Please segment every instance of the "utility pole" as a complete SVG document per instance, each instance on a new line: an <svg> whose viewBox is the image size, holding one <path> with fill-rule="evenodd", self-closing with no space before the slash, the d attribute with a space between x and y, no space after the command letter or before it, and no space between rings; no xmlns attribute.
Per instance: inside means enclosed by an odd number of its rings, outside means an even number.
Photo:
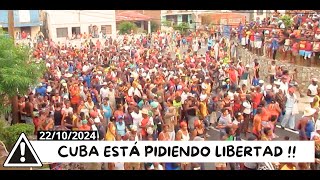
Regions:
<svg viewBox="0 0 320 180"><path fill-rule="evenodd" d="M12 105L12 124L20 123L19 122L18 105L18 99L17 95L13 97L12 97L11 101ZM14 42L15 37L14 34L14 11L12 10L8 10L8 32L10 37L13 38L13 44Z"/></svg>
<svg viewBox="0 0 320 180"><path fill-rule="evenodd" d="M8 10L8 32L10 36L14 39L14 11L12 10Z"/></svg>

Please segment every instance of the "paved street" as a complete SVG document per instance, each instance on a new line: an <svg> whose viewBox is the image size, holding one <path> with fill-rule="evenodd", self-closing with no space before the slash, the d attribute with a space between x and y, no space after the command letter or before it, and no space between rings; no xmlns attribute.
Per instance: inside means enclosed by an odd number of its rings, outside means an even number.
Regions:
<svg viewBox="0 0 320 180"><path fill-rule="evenodd" d="M293 130L286 128L281 130L280 123L276 123L278 124L276 129L274 133L280 137L274 140L284 140L284 139L286 136L290 137L290 140L299 140L298 133L298 131L291 131ZM298 108L300 113L297 115L296 116L296 124L302 116L303 114L304 108L310 104L308 103L306 98L299 98ZM214 130L210 130L209 132L210 138L209 136L208 140L219 140L219 130L217 129L212 129ZM206 170L211 170L215 169L214 164L212 163L206 163L205 166ZM199 52L201 53L199 54L205 54L206 50L207 49L203 47ZM245 136L241 138L244 140L246 140ZM186 51L184 48L182 51ZM298 93L297 96L298 97L299 97Z"/></svg>

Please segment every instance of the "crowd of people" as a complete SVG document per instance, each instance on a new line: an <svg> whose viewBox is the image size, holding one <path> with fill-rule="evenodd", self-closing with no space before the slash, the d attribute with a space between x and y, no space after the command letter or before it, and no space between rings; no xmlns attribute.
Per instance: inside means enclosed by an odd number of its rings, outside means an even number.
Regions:
<svg viewBox="0 0 320 180"><path fill-rule="evenodd" d="M233 170L244 169L248 170L267 169L272 170L319 169L319 138L320 124L317 120L320 99L318 95L320 91L317 84L318 80L314 78L308 89L307 95L310 99L310 106L305 109L303 117L295 124L295 117L299 113L297 105L298 99L296 94L297 88L295 80L284 66L278 68L273 61L270 67L270 82L264 82L260 77L258 59L254 60L254 64L243 64L241 58L237 54L237 44L242 44L241 32L239 42L235 39L230 40L216 33L210 34L206 43L195 33L184 36L177 31L159 32L147 35L126 34L113 39L112 37L95 41L83 39L80 48L71 44L57 44L50 40L46 40L36 43L33 55L37 62L45 61L47 70L37 87L30 88L29 94L20 96L19 101L19 111L22 122L35 125L35 132L41 130L71 130L75 131L88 130L99 131L99 140L112 141L203 141L210 140L233 141L249 140L270 141L274 139L283 140L290 140L290 136L280 139L276 131L276 125L279 121L282 128L287 127L295 131L299 131L299 140L314 140L316 144L315 163L219 163L209 164L219 170ZM205 163L115 163L93 163L86 169L133 170L206 170ZM52 164L51 169L62 169L61 164ZM254 41L248 33L248 48L253 47L250 42ZM219 134L216 138L210 131L218 130ZM189 37L188 44L181 40L185 37Z"/></svg>
<svg viewBox="0 0 320 180"><path fill-rule="evenodd" d="M290 62L307 64L313 58L317 61L319 61L320 43L320 35L319 22L320 16L315 13L305 13L302 11L291 11L286 14L281 14L276 12L270 17L263 19L258 18L249 22L241 24L237 29L237 36L241 45L254 53L274 59L283 60L289 60Z"/></svg>

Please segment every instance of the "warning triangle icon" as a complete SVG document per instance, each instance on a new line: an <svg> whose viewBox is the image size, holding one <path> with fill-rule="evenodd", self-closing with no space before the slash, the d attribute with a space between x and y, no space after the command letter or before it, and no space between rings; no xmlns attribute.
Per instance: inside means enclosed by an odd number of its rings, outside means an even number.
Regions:
<svg viewBox="0 0 320 180"><path fill-rule="evenodd" d="M5 162L3 166L6 167L41 167L43 166L40 160L30 142L24 133L21 133L21 134L14 146L8 157Z"/></svg>

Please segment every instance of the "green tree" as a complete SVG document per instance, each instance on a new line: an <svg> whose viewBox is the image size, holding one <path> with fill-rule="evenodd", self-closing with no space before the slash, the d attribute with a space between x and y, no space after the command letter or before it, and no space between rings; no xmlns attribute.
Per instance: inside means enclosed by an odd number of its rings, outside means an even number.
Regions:
<svg viewBox="0 0 320 180"><path fill-rule="evenodd" d="M189 28L190 28L188 23L183 22L178 25L174 26L174 29L180 31L181 34L185 34Z"/></svg>
<svg viewBox="0 0 320 180"><path fill-rule="evenodd" d="M164 20L166 21L162 21L161 23L163 26L170 27L172 26L172 21Z"/></svg>
<svg viewBox="0 0 320 180"><path fill-rule="evenodd" d="M288 15L283 15L280 19L282 20L286 28L287 28L292 26L293 22L292 18Z"/></svg>
<svg viewBox="0 0 320 180"><path fill-rule="evenodd" d="M126 22L121 22L118 26L119 32L120 34L131 33L131 30L136 31L138 29L136 24L135 23L124 21Z"/></svg>
<svg viewBox="0 0 320 180"><path fill-rule="evenodd" d="M152 21L151 22L151 32L156 32L159 28L159 26L156 22Z"/></svg>
<svg viewBox="0 0 320 180"><path fill-rule="evenodd" d="M29 48L25 46L15 45L13 38L8 37L0 28L0 112L7 112L12 110L13 123L18 123L18 114L17 95L25 95L28 91L30 86L32 86L39 82L39 80L43 75L45 69L44 62L36 63L31 56L31 52Z"/></svg>
<svg viewBox="0 0 320 180"><path fill-rule="evenodd" d="M5 121L0 119L0 141L4 143L7 149L10 151L17 140L22 132L24 132L29 138L33 136L34 134L34 126L29 124L16 124L11 126Z"/></svg>

